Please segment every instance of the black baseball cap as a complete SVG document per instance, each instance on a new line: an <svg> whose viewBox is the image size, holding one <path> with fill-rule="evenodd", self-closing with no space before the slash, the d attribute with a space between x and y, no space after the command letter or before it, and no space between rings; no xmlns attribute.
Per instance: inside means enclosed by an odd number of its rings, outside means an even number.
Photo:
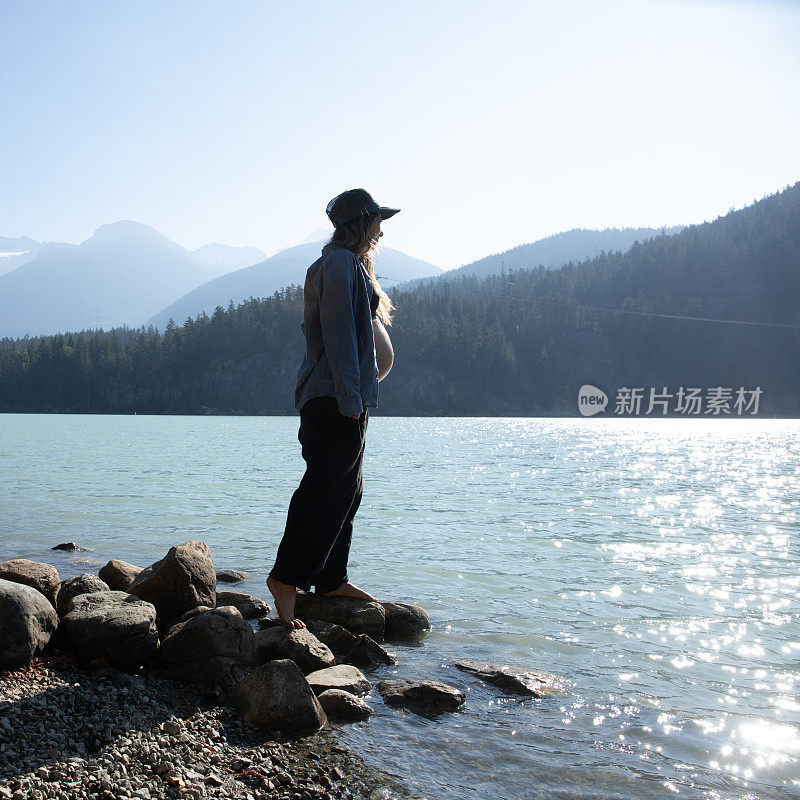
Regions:
<svg viewBox="0 0 800 800"><path fill-rule="evenodd" d="M344 192L332 199L327 205L326 212L332 223L337 227L366 213L380 214L381 219L387 219L401 210L379 206L365 189L353 189Z"/></svg>

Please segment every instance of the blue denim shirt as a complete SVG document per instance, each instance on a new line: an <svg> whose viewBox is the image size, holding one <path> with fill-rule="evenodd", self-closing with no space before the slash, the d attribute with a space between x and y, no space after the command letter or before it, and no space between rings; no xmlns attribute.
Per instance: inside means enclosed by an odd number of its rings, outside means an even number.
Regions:
<svg viewBox="0 0 800 800"><path fill-rule="evenodd" d="M299 366L295 394L295 408L299 412L306 401L320 395L335 396L341 414L350 415L362 412L366 406L378 407L378 372L370 306L374 290L369 276L360 260L349 249L337 247L330 250L308 268L304 286L304 321L301 327L306 338L306 353Z"/></svg>

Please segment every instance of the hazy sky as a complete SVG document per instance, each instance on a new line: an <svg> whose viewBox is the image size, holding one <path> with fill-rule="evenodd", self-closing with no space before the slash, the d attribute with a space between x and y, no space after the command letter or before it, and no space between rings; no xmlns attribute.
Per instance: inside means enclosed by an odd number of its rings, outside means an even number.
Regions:
<svg viewBox="0 0 800 800"><path fill-rule="evenodd" d="M800 2L533 0L360 2L128 1L0 2L0 234L80 243L102 224L122 219L143 221L190 249L212 241L259 246L268 253L302 240L316 227L329 226L323 210L331 196L363 185L382 204L404 209L385 224L382 243L447 268L573 227L667 225L708 220L800 180Z"/></svg>

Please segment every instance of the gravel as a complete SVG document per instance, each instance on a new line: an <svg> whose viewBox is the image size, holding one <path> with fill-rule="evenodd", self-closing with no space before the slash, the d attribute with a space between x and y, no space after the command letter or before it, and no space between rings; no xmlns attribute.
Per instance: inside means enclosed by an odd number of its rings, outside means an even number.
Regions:
<svg viewBox="0 0 800 800"><path fill-rule="evenodd" d="M337 742L336 730L322 730L314 735L291 739L244 724L233 709L214 705L212 696L152 675L130 675L109 668L87 672L66 653L46 653L24 670L0 672L0 800L79 800L83 798L155 800L161 798L241 798L251 800L391 800L412 797L388 776L366 765L354 752Z"/></svg>

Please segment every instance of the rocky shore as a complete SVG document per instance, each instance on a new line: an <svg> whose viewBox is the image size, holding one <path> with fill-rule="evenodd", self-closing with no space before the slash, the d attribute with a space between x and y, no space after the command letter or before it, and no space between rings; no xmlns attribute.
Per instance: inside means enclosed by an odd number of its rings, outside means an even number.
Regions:
<svg viewBox="0 0 800 800"><path fill-rule="evenodd" d="M217 572L205 542L188 542L171 548L164 558L144 568L113 559L98 571L61 580L53 565L21 559L0 563L0 800L98 798L247 798L251 800L386 800L411 797L392 777L370 766L337 741L337 725L367 720L374 711L364 699L373 687L367 673L378 665L399 663L387 646L418 642L431 627L427 612L414 605L297 593L296 614L308 627L290 630L270 615L271 608L259 597L217 589L217 582L237 582L242 576L230 570ZM405 677L379 681L375 687L386 706L401 706L429 718L463 709L465 692L441 682ZM468 675L520 695L539 696L559 689L551 677L459 661L456 665ZM69 542L54 549L77 547Z"/></svg>

